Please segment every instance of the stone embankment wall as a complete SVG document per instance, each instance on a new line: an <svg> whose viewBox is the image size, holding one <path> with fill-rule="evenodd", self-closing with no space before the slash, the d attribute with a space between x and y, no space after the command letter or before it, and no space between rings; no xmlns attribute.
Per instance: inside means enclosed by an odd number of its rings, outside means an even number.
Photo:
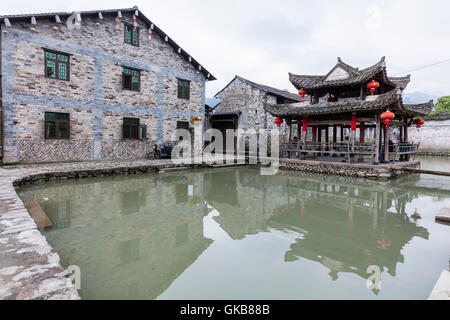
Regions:
<svg viewBox="0 0 450 320"><path fill-rule="evenodd" d="M316 174L327 174L354 177L380 179L390 179L404 174L403 171L395 169L396 167L407 166L413 168L420 168L420 161L414 161L406 163L400 163L393 165L375 165L359 164L337 163L328 163L321 161L294 160L288 159L282 159L280 165L280 169L300 171Z"/></svg>

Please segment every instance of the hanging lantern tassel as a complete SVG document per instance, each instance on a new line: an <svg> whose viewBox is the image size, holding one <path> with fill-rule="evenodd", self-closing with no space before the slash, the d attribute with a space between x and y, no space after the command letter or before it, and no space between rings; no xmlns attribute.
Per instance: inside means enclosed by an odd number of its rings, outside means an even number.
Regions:
<svg viewBox="0 0 450 320"><path fill-rule="evenodd" d="M279 129L282 123L283 123L283 119L279 118L276 118L275 120L275 124L276 124Z"/></svg>
<svg viewBox="0 0 450 320"><path fill-rule="evenodd" d="M148 41L150 42L152 39L152 30L150 29L148 29Z"/></svg>
<svg viewBox="0 0 450 320"><path fill-rule="evenodd" d="M356 114L352 114L351 121L351 131L356 131L356 124L357 118Z"/></svg>
<svg viewBox="0 0 450 320"><path fill-rule="evenodd" d="M115 28L116 32L119 32L120 30L120 18L118 17L116 17L115 22L116 22L116 26Z"/></svg>
<svg viewBox="0 0 450 320"><path fill-rule="evenodd" d="M308 123L307 118L304 118L302 122L302 129L305 133L306 132L308 127L307 123L307 121Z"/></svg>
<svg viewBox="0 0 450 320"><path fill-rule="evenodd" d="M381 114L380 118L383 120L384 120L384 122L386 130L389 129L390 121L393 121L391 120L395 119L395 114L391 112L389 110Z"/></svg>

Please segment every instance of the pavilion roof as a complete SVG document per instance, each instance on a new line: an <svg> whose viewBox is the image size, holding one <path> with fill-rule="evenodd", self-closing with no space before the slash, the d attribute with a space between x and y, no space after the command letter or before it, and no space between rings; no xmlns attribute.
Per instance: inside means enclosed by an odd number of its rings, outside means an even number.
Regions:
<svg viewBox="0 0 450 320"><path fill-rule="evenodd" d="M337 64L325 75L300 75L289 73L289 79L294 86L298 89L302 88L309 92L324 88L329 88L366 83L372 80L377 75L381 73L385 82L393 86L391 87L405 89L410 80L410 75L403 77L388 77L386 69L385 57L382 57L379 62L365 69L361 69L353 67L345 63L339 57ZM328 79L331 74L338 68L342 69L347 73L347 77L333 80Z"/></svg>
<svg viewBox="0 0 450 320"><path fill-rule="evenodd" d="M401 96L397 90L392 90L387 93L368 97L363 99L359 97L346 98L342 98L335 102L320 101L319 103L315 104L296 103L275 105L271 104L265 104L264 109L272 115L276 117L286 118L293 117L301 117L319 115L326 115L359 112L371 112L384 111L389 107L394 105L402 114L409 116L422 116L428 114L433 109L433 100L427 103L414 105L403 105Z"/></svg>

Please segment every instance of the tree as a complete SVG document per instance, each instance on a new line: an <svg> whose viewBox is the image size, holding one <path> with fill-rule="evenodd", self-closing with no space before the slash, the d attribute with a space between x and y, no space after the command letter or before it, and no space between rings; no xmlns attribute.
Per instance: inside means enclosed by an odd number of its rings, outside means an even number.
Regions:
<svg viewBox="0 0 450 320"><path fill-rule="evenodd" d="M439 98L435 106L435 110L434 112L435 114L446 113L450 112L450 95L448 96L443 96Z"/></svg>

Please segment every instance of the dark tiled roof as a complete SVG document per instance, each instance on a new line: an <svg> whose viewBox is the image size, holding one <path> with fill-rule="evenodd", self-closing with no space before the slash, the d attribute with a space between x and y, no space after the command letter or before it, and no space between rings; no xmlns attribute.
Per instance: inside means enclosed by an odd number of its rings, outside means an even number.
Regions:
<svg viewBox="0 0 450 320"><path fill-rule="evenodd" d="M423 116L429 114L433 107L433 101L422 104L411 104L403 105L401 97L398 95L397 90L391 90L390 92L376 96L376 100L370 101L363 100L360 98L342 98L335 102L330 102L322 101L316 104L305 106L299 106L299 104L289 104L279 105L265 104L264 109L272 115L276 117L301 117L317 115L324 115L345 113L354 112L381 111L396 103L396 108L403 114L409 116Z"/></svg>
<svg viewBox="0 0 450 320"><path fill-rule="evenodd" d="M216 96L226 89L233 81L237 79L253 87L260 89L260 90L273 95L278 96L289 99L295 101L301 101L301 97L299 95L275 88L268 86L256 83L236 75L234 79L231 82L215 95Z"/></svg>
<svg viewBox="0 0 450 320"><path fill-rule="evenodd" d="M411 76L409 75L402 77L389 77L389 80L395 84L403 90L406 88L409 83L411 79Z"/></svg>
<svg viewBox="0 0 450 320"><path fill-rule="evenodd" d="M408 111L412 113L415 113L424 116L429 114L432 110L434 106L434 104L433 100L430 100L429 102L421 104L404 104L403 107Z"/></svg>
<svg viewBox="0 0 450 320"><path fill-rule="evenodd" d="M116 9L101 10L83 11L76 12L81 14L81 16L92 15L98 15L99 13L106 14L112 14L120 12L125 13L133 12L137 14L140 20L141 20L146 24L148 28L153 28L153 31L160 35L163 40L167 35L167 43L172 46L176 50L182 49L180 53L186 60L191 60L190 62L194 67L196 69L203 73L207 79L211 81L216 79L213 75L190 55L185 51L172 39L143 14L138 8L137 6L132 8ZM6 15L1 15L0 20L4 22L6 18L12 23L15 21L22 21L30 19L33 17L38 18L54 18L57 14L60 18L71 16L75 12L53 12L49 13L26 14ZM201 67L201 70L198 69Z"/></svg>
<svg viewBox="0 0 450 320"><path fill-rule="evenodd" d="M316 104L305 106L297 106L292 104L276 105L270 105L268 104L264 106L265 110L274 116L279 117L284 117L297 116L301 117L314 115L343 113L380 110L400 99L395 90L394 90L384 94L378 95L376 100L372 101L365 101L360 98L345 98L341 99L337 102L329 102L323 101Z"/></svg>
<svg viewBox="0 0 450 320"><path fill-rule="evenodd" d="M289 79L294 86L298 89L304 88L307 92L308 91L324 88L355 84L365 83L372 80L374 76L382 72L384 73L384 77L388 83L395 87L400 86L403 90L409 82L409 77L389 78L386 73L385 57L382 57L380 61L370 67L360 70L345 63L338 57L338 63L332 68L328 74L324 75L298 75L289 73ZM349 75L349 77L345 79L326 81L327 77L337 68L340 68L346 71Z"/></svg>

